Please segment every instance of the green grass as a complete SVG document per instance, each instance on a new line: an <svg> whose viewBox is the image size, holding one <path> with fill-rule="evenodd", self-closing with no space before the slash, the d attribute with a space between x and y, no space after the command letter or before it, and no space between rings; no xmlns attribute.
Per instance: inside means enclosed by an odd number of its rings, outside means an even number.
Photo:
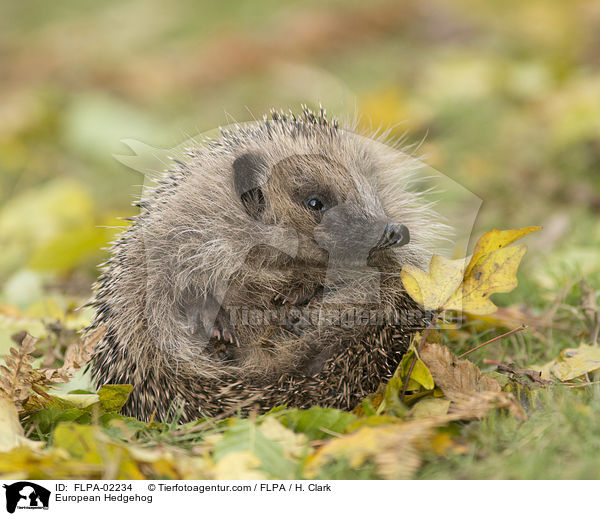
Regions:
<svg viewBox="0 0 600 516"><path fill-rule="evenodd" d="M598 479L600 475L600 431L600 389L595 386L588 389L555 388L539 395L537 408L531 411L527 421L521 422L512 417L497 413L489 416L483 421L466 425L460 429L460 437L468 446L467 454L444 457L430 456L419 473L417 478L430 479Z"/></svg>

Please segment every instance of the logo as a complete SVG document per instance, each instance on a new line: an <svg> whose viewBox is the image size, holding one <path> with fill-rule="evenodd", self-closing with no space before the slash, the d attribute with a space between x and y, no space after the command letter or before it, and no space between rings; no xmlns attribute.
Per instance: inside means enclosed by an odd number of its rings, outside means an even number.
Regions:
<svg viewBox="0 0 600 516"><path fill-rule="evenodd" d="M25 481L21 481L8 485L4 484L6 499L6 508L9 514L14 513L16 509L48 509L51 492L47 489L35 483Z"/></svg>

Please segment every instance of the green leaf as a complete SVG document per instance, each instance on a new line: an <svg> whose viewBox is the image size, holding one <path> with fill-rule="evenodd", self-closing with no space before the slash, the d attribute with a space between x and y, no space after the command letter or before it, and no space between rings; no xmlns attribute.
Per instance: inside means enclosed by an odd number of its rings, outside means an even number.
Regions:
<svg viewBox="0 0 600 516"><path fill-rule="evenodd" d="M131 417L125 416L112 412L101 415L99 422L103 427L106 434L116 439L125 440L132 440L140 431L148 429L148 424Z"/></svg>
<svg viewBox="0 0 600 516"><path fill-rule="evenodd" d="M311 440L316 440L326 438L336 434L343 433L347 426L354 422L357 418L354 414L331 408L313 407L307 410L292 410L283 415L280 420L285 426L296 432L304 433Z"/></svg>
<svg viewBox="0 0 600 516"><path fill-rule="evenodd" d="M52 396L70 404L74 407L83 409L91 406L99 402L99 396L96 394L56 394Z"/></svg>
<svg viewBox="0 0 600 516"><path fill-rule="evenodd" d="M284 449L281 443L266 438L255 423L247 420L240 420L234 422L230 428L224 433L223 438L218 441L214 448L213 457L217 463L230 453L243 452L249 452L260 460L259 468L274 478L283 479L296 478L298 465L284 456Z"/></svg>
<svg viewBox="0 0 600 516"><path fill-rule="evenodd" d="M87 462L101 462L101 458L98 454L97 444L95 432L96 428L92 426L76 424L77 423L61 423L54 429L52 441L55 448L64 448L71 456L79 458Z"/></svg>
<svg viewBox="0 0 600 516"><path fill-rule="evenodd" d="M75 422L83 424L89 424L91 421L91 417L89 411L78 408L63 409L55 407L50 407L39 410L30 417L30 423L36 426L38 430L41 434L47 435L51 434L59 423L64 422Z"/></svg>
<svg viewBox="0 0 600 516"><path fill-rule="evenodd" d="M432 390L435 386L433 378L427 367L420 358L417 358L408 383L407 391L415 391L423 388L426 390ZM403 357L400 366L401 377L404 379L408 376L409 371L415 355L414 347L412 347Z"/></svg>
<svg viewBox="0 0 600 516"><path fill-rule="evenodd" d="M98 392L100 403L101 412L119 412L125 404L133 387L132 385L104 385Z"/></svg>
<svg viewBox="0 0 600 516"><path fill-rule="evenodd" d="M402 416L406 413L406 407L402 401L399 400L403 389L404 380L398 377L392 377L387 385L384 392L383 403L377 412L384 412L389 415ZM412 382L419 388L419 384ZM411 383L409 382L409 387Z"/></svg>

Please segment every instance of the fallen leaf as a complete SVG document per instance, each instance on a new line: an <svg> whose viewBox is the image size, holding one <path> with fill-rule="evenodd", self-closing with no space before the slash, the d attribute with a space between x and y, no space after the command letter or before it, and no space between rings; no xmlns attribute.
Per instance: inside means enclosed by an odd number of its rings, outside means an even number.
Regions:
<svg viewBox="0 0 600 516"><path fill-rule="evenodd" d="M401 269L401 278L405 289L416 302L428 310L435 310L444 306L447 301L455 292L463 280L467 259L451 260L435 254L431 260L428 273L414 266L407 264Z"/></svg>
<svg viewBox="0 0 600 516"><path fill-rule="evenodd" d="M285 457L282 443L268 438L262 431L255 422L247 420L237 420L225 432L222 438L215 444L213 455L215 462L219 463L227 454L248 451L258 458L260 462L260 469L270 477L282 479L295 478L296 474L296 466L295 462Z"/></svg>
<svg viewBox="0 0 600 516"><path fill-rule="evenodd" d="M106 412L119 412L125 404L133 388L133 385L103 385L98 392L101 411Z"/></svg>
<svg viewBox="0 0 600 516"><path fill-rule="evenodd" d="M494 314L482 315L478 315L468 314L468 320L473 323L472 327L478 331L490 328L496 328L501 327L511 329L525 324L529 328L534 328L541 329L555 326L551 320L533 314L530 308L524 305L516 305L508 307L499 307Z"/></svg>
<svg viewBox="0 0 600 516"><path fill-rule="evenodd" d="M8 354L5 359L5 365L0 367L0 392L4 397L14 402L20 410L30 395L34 371L31 364L34 360L32 354L35 350L36 339L30 335L26 335L18 347L11 347Z"/></svg>
<svg viewBox="0 0 600 516"><path fill-rule="evenodd" d="M501 230L495 229L488 232L480 237L475 246L473 254L464 274L469 275L478 263L485 255L497 250L508 246L527 235L542 229L541 226L531 226L516 230Z"/></svg>
<svg viewBox="0 0 600 516"><path fill-rule="evenodd" d="M478 392L501 392L500 384L495 380L483 375L477 366L468 360L464 359L460 360L444 345L426 343L421 351L421 358L431 373L436 386L440 387L446 396L452 398L453 393Z"/></svg>
<svg viewBox="0 0 600 516"><path fill-rule="evenodd" d="M419 421L373 427L364 427L349 435L332 439L316 451L308 460L304 471L306 476L311 477L316 476L321 468L331 461L345 459L352 468L358 468L371 461L376 464L377 472L382 478L391 479L403 479L410 478L420 465L421 461L416 440L429 437L435 424L428 420L423 423Z"/></svg>
<svg viewBox="0 0 600 516"><path fill-rule="evenodd" d="M411 391L420 389L431 390L435 388L434 380L429 370L417 353L415 349L415 343L420 341L420 337L417 335L413 340L411 347L408 352L404 355L400 364L400 375L402 379L406 378L416 355L417 359L412 370L408 384L407 389Z"/></svg>
<svg viewBox="0 0 600 516"><path fill-rule="evenodd" d="M562 381L566 381L571 380L600 369L600 348L586 345L581 345L579 348L563 350L551 370L552 374Z"/></svg>
<svg viewBox="0 0 600 516"><path fill-rule="evenodd" d="M386 424L394 424L403 422L403 419L394 416L386 415L372 415L367 417L363 417L358 419L347 427L346 432L351 433L361 428L368 426L372 427L379 426Z"/></svg>
<svg viewBox="0 0 600 516"><path fill-rule="evenodd" d="M435 383L453 403L449 413L466 418L477 418L484 417L491 408L505 408L509 410L517 417L522 419L526 418L524 411L511 393L502 392L499 381L482 374L476 365L466 359L460 360L445 346L437 344L425 344L421 352L421 357L431 373Z"/></svg>
<svg viewBox="0 0 600 516"><path fill-rule="evenodd" d="M485 417L491 409L506 409L519 419L524 420L528 419L525 412L512 393L486 391L488 392L453 393L452 403L448 417L453 416L455 420L462 420L481 419Z"/></svg>
<svg viewBox="0 0 600 516"><path fill-rule="evenodd" d="M457 455L466 453L468 451L468 447L463 444L456 443L448 432L440 431L434 435L430 442L431 447L433 452L438 455L443 456L451 454Z"/></svg>
<svg viewBox="0 0 600 516"><path fill-rule="evenodd" d="M7 452L17 447L25 446L35 450L40 449L44 446L43 442L28 440L24 435L24 431L19 421L17 409L11 401L5 398L0 398L0 452Z"/></svg>
<svg viewBox="0 0 600 516"><path fill-rule="evenodd" d="M79 408L86 408L92 406L100 401L100 397L96 394L54 394L53 397L64 401L70 404L74 407Z"/></svg>
<svg viewBox="0 0 600 516"><path fill-rule="evenodd" d="M524 244L494 251L483 256L464 278L460 288L450 297L444 305L444 309L456 310L478 315L486 315L494 313L497 309L496 305L490 299L490 294L511 292L518 284L516 273L522 259L526 251Z"/></svg>
<svg viewBox="0 0 600 516"><path fill-rule="evenodd" d="M490 315L498 309L490 299L491 294L511 292L517 285L516 272L526 251L526 246L505 247L518 239L541 228L531 227L519 230L505 231L493 230L483 235L476 244L474 254L465 269L466 260L451 260L435 255L431 259L428 273L409 265L404 266L401 272L401 277L407 293L418 303L428 310L455 310L475 315Z"/></svg>
<svg viewBox="0 0 600 516"><path fill-rule="evenodd" d="M354 422L357 418L354 414L331 408L324 408L315 406L305 410L291 410L280 416L281 422L286 426L295 432L305 434L309 440L314 440L326 438L344 432L347 426Z"/></svg>
<svg viewBox="0 0 600 516"><path fill-rule="evenodd" d="M511 394L500 392L478 392L462 393L458 392L454 398L448 414L415 419L394 424L386 424L372 427L365 426L352 433L328 441L306 460L304 472L307 477L315 477L329 462L346 461L350 467L357 469L368 463L374 464L378 475L385 479L403 479L410 478L421 464L421 451L426 443L431 441L436 428L442 427L453 421L465 421L483 418L490 410L500 408L510 410L520 417L525 418L524 413Z"/></svg>
<svg viewBox="0 0 600 516"><path fill-rule="evenodd" d="M247 450L230 453L223 457L215 466L215 480L267 480L268 476L264 472L260 470L261 462L254 454Z"/></svg>
<svg viewBox="0 0 600 516"><path fill-rule="evenodd" d="M408 414L410 418L416 419L434 416L442 416L447 414L450 408L451 400L446 398L435 398L431 397L419 401L413 406Z"/></svg>
<svg viewBox="0 0 600 516"><path fill-rule="evenodd" d="M296 459L305 454L307 443L307 437L303 434L297 434L284 426L274 417L267 417L259 426L260 430L267 439L281 444L283 448L283 456L289 459Z"/></svg>
<svg viewBox="0 0 600 516"><path fill-rule="evenodd" d="M111 439L96 426L73 423L61 423L54 429L52 442L54 448L64 449L72 458L77 459L85 463L91 463L102 464L106 477L111 478L143 479L146 477L141 472L139 466L133 458L130 451L131 447L123 443L116 442Z"/></svg>

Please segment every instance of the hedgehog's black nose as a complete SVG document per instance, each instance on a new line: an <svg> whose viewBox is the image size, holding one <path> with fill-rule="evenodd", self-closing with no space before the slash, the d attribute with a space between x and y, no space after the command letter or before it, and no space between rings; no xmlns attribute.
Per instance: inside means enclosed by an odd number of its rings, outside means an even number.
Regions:
<svg viewBox="0 0 600 516"><path fill-rule="evenodd" d="M384 229L382 236L376 247L379 248L386 248L394 246L400 246L408 244L410 241L410 234L408 228L401 223L387 223Z"/></svg>

